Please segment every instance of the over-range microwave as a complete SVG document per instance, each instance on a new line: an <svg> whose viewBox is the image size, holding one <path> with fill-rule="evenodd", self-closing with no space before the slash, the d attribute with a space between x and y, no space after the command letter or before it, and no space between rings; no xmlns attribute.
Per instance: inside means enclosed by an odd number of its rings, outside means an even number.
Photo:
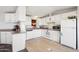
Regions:
<svg viewBox="0 0 79 59"><path fill-rule="evenodd" d="M55 30L60 31L60 25L57 25L52 27L54 31Z"/></svg>

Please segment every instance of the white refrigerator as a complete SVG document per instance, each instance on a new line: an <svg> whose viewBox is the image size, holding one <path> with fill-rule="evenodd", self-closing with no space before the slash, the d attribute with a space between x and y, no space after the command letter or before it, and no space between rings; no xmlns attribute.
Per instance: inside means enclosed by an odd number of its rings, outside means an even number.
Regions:
<svg viewBox="0 0 79 59"><path fill-rule="evenodd" d="M72 48L76 49L76 19L70 19L66 20L62 20L61 23L61 44L65 45Z"/></svg>

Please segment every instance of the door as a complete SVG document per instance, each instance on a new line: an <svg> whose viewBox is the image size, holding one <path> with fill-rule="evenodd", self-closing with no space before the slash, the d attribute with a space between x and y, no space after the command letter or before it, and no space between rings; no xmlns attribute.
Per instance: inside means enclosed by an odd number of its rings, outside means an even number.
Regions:
<svg viewBox="0 0 79 59"><path fill-rule="evenodd" d="M76 22L71 20L65 20L67 21L62 21L61 28L61 44L71 47L75 49L76 49Z"/></svg>

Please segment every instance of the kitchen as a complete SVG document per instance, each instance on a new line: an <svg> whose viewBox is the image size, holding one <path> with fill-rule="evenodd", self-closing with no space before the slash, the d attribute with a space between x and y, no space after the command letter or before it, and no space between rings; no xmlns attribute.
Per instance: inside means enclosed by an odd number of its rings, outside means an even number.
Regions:
<svg viewBox="0 0 79 59"><path fill-rule="evenodd" d="M52 52L58 52L56 51L60 52L65 51L63 52L78 51L79 47L78 49L79 43L78 45L78 40L77 36L78 36L77 30L78 30L77 26L78 22L75 22L78 20L76 20L79 10L77 6L21 6L15 7L16 6L12 7L9 7L8 6L9 10L7 9L6 13L5 10L4 11L3 10L4 14L2 12L3 17L1 17L5 19L3 20L1 20L0 31L0 36L1 36L0 40L0 44L11 44L12 46L12 50L13 52L22 51L23 53L23 49L26 50L26 49L30 52L49 52L47 51ZM72 30L68 29L71 27L76 29L73 30L71 29ZM16 30L16 26L17 24L17 28ZM14 9L10 10L12 8ZM6 9L7 7L5 8L4 9ZM69 27L69 28L65 28L68 27ZM4 7L0 7L2 8ZM70 24L70 27L69 26ZM42 40L43 39L45 40Z"/></svg>

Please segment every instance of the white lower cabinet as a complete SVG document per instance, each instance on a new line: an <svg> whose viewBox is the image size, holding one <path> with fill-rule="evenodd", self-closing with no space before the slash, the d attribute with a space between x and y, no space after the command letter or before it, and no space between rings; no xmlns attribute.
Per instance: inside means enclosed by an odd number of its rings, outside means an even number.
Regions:
<svg viewBox="0 0 79 59"><path fill-rule="evenodd" d="M27 31L26 38L27 36L27 40L34 38L40 37L41 36L54 41L59 42L59 31L56 31L44 29L36 29L38 30Z"/></svg>
<svg viewBox="0 0 79 59"><path fill-rule="evenodd" d="M12 44L12 33L10 32L6 32L6 37L7 41L6 41L8 44Z"/></svg>
<svg viewBox="0 0 79 59"><path fill-rule="evenodd" d="M16 52L21 50L25 48L26 35L26 33L18 33L20 34L15 34L14 33L13 38L12 42L13 40L12 44L13 52Z"/></svg>
<svg viewBox="0 0 79 59"><path fill-rule="evenodd" d="M40 37L41 35L41 29L36 29L38 30L33 30L33 38Z"/></svg>
<svg viewBox="0 0 79 59"><path fill-rule="evenodd" d="M48 35L47 33L48 37L47 38L54 41L59 42L59 31L48 30Z"/></svg>
<svg viewBox="0 0 79 59"><path fill-rule="evenodd" d="M25 40L28 40L32 38L33 38L33 31L27 31L26 36L27 39Z"/></svg>
<svg viewBox="0 0 79 59"><path fill-rule="evenodd" d="M57 42L59 42L59 36L60 38L59 31L53 31L53 40ZM51 37L52 37L52 36L51 35Z"/></svg>
<svg viewBox="0 0 79 59"><path fill-rule="evenodd" d="M27 31L26 37L27 35L27 40L38 37L42 36L41 35L41 30L40 29L36 29L38 30Z"/></svg>
<svg viewBox="0 0 79 59"><path fill-rule="evenodd" d="M6 44L12 44L12 33L10 32L1 32L1 43Z"/></svg>
<svg viewBox="0 0 79 59"><path fill-rule="evenodd" d="M6 43L6 41L5 37L5 35L6 37L5 32L1 32L0 34L1 38L1 43Z"/></svg>
<svg viewBox="0 0 79 59"><path fill-rule="evenodd" d="M46 38L46 34L47 30L45 29L41 29L41 36Z"/></svg>

